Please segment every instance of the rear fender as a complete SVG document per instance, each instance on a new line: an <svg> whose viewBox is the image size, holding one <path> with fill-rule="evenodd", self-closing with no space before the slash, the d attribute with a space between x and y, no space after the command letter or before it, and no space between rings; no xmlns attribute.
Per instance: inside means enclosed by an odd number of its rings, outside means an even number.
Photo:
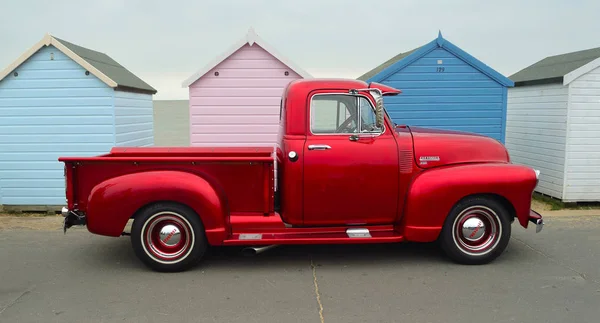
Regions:
<svg viewBox="0 0 600 323"><path fill-rule="evenodd" d="M112 236L120 236L128 221L136 212L145 206L155 202L166 201L181 203L193 209L199 216L206 230L207 239L210 244L220 244L226 237L229 226L225 196L215 183L211 184L207 179L194 174L176 171L149 171L120 176L109 179L95 186L89 195L87 210L87 225L90 232L101 235Z"/></svg>
<svg viewBox="0 0 600 323"><path fill-rule="evenodd" d="M436 240L447 216L455 204L464 198L473 195L496 195L504 202L509 202L519 222L523 227L527 229L531 203L532 194L537 182L535 171L528 167L513 164L495 163L486 163L484 164L467 164L436 168L424 171L415 178L409 190L405 212L400 224L404 231L405 238L409 241L430 242Z"/></svg>

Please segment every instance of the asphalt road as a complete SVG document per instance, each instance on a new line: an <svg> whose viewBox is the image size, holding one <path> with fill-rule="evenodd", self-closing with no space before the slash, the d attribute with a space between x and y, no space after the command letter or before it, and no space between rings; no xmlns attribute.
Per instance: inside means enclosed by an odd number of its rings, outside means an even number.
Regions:
<svg viewBox="0 0 600 323"><path fill-rule="evenodd" d="M600 315L600 216L557 216L548 218L546 227L538 235L532 226L527 231L513 224L513 238L506 252L493 263L485 266L462 266L448 262L435 245L421 244L330 246L292 246L280 247L251 258L244 257L231 248L213 250L202 265L191 271L177 274L161 274L150 271L135 258L128 237L114 238L94 236L81 229L71 230L65 235L58 229L60 218L52 218L48 228L38 229L0 226L0 322L292 322L561 322L597 322Z"/></svg>

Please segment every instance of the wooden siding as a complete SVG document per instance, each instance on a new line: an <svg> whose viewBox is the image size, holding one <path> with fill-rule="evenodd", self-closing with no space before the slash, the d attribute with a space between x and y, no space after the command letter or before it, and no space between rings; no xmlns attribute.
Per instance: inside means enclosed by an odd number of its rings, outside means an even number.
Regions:
<svg viewBox="0 0 600 323"><path fill-rule="evenodd" d="M396 123L435 128L473 132L489 136L504 141L504 123L506 100L506 88L456 56L441 47L430 52L404 68L386 78L382 83L395 87L403 91L399 96L386 97L384 102L391 117Z"/></svg>
<svg viewBox="0 0 600 323"><path fill-rule="evenodd" d="M279 118L279 108L282 92L290 81L301 78L298 74L278 60L257 44L250 46L246 44L191 85L189 89L190 141L192 146L273 146L276 141ZM220 74L215 77L215 71ZM290 73L286 77L285 72Z"/></svg>
<svg viewBox="0 0 600 323"><path fill-rule="evenodd" d="M596 68L569 84L569 106L566 161L564 202L593 201L600 201L600 68Z"/></svg>
<svg viewBox="0 0 600 323"><path fill-rule="evenodd" d="M152 96L149 94L144 94L119 91L115 91L115 138L116 146L152 146L154 142L153 127L153 111Z"/></svg>
<svg viewBox="0 0 600 323"><path fill-rule="evenodd" d="M154 138L155 146L190 146L189 117L189 100L153 100L154 114Z"/></svg>
<svg viewBox="0 0 600 323"><path fill-rule="evenodd" d="M561 199L563 195L563 188L565 157L566 131L568 88L560 84L545 85L510 88L508 92L507 123L506 132L506 146L509 152L512 162L529 166L541 170L540 181L536 190L542 193Z"/></svg>
<svg viewBox="0 0 600 323"><path fill-rule="evenodd" d="M63 169L63 164L57 161L59 156L91 156L108 152L114 143L113 124L113 90L107 86L93 75L84 75L86 70L50 45L41 49L15 70L18 76L10 74L0 82L0 188L3 205L61 205L65 204Z"/></svg>

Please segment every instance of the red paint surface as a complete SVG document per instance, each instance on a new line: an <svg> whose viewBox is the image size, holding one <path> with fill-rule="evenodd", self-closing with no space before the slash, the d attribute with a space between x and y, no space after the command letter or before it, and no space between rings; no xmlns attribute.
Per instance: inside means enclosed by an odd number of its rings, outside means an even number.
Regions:
<svg viewBox="0 0 600 323"><path fill-rule="evenodd" d="M348 227L344 226L318 227L286 228L278 214L266 217L262 216L247 216L231 215L232 237L224 242L225 245L246 245L250 244L255 245L278 244L310 244L333 243L370 243L393 242L399 242L403 240L402 235L394 231L393 225L365 226L361 227L369 229L372 238L356 238L348 239L346 232ZM258 234L262 234L261 239L253 240L239 240L240 234Z"/></svg>
<svg viewBox="0 0 600 323"><path fill-rule="evenodd" d="M415 157L419 167L424 168L430 168L459 163L492 162L504 163L508 162L508 155L504 146L499 142L489 137L470 133L455 131L432 129L417 127L410 127L414 139ZM428 157L439 157L439 161L433 160L427 160Z"/></svg>
<svg viewBox="0 0 600 323"><path fill-rule="evenodd" d="M305 131L307 135L302 150L295 151L303 156L303 171L300 179L303 183L303 224L309 226L346 224L347 225L387 224L392 223L398 213L399 169L397 137L392 128L387 125L384 133L378 136L365 136L355 141L349 141L349 134L313 135L310 130L310 124L307 120ZM313 95L321 93L347 93L348 89L342 90L314 90L306 101L307 105ZM308 145L329 145L332 149L324 150L309 150ZM400 139L410 142L410 137L405 136Z"/></svg>
<svg viewBox="0 0 600 323"><path fill-rule="evenodd" d="M100 235L119 236L130 217L143 206L158 201L174 201L188 205L199 214L209 234L209 242L220 243L224 238L223 234L228 230L229 212L272 212L272 203L265 210L265 194L272 194L272 185L268 185L264 178L272 176L273 160L270 156L272 149L253 149L243 148L227 149L191 148L176 149L164 148L121 148L112 150L110 155L85 158L60 158L73 169L67 181L74 187L73 199L68 202L74 208L86 212L89 231ZM219 237L214 241L212 236Z"/></svg>
<svg viewBox="0 0 600 323"><path fill-rule="evenodd" d="M476 163L458 165L436 168L421 172L413 181L407 200L406 213L399 225L404 230L407 240L420 241L431 241L431 235L437 236L444 222L446 216L450 211L453 205L463 198L476 194L492 194L500 196L508 200L514 208L519 222L523 227L527 227L529 215L532 192L536 184L535 172L530 168L517 165L502 163ZM422 233L429 230L429 234Z"/></svg>
<svg viewBox="0 0 600 323"><path fill-rule="evenodd" d="M321 235L317 236L309 233L295 237L291 237L285 234L272 234L274 235L267 234L263 235L263 239L259 240L239 240L238 235L233 235L231 239L228 239L223 242L223 245L261 245L284 244L308 245L313 244L356 244L379 243L393 243L405 241L405 239L400 235L396 233L390 233L389 235L373 236L370 238L348 238L345 233Z"/></svg>
<svg viewBox="0 0 600 323"><path fill-rule="evenodd" d="M276 154L277 176L275 180L273 149L225 147L213 148L115 148L108 155L86 158L71 157L59 159L67 164L69 206L87 212L89 231L103 235L118 236L131 216L143 206L156 201L168 200L186 204L198 214L206 227L209 243L215 245L262 244L359 243L413 241L432 241L436 239L451 208L461 199L474 194L492 195L507 201L521 225L527 227L528 221L537 215L530 213L531 194L537 182L532 168L510 164L505 148L495 140L474 134L409 127L393 127L389 120L385 119L385 132L379 136L350 141L347 135L312 135L308 129L309 97L318 92L345 92L369 87L365 82L350 80L313 80L292 81L284 91ZM346 229L354 225L369 228L373 238L347 238ZM262 240L239 240L240 233L263 233ZM388 94L395 95L401 91L379 84L370 84ZM281 208L276 212L274 206L274 187L276 179ZM328 144L331 150L307 150L308 144ZM287 155L294 150L299 159L292 161Z"/></svg>

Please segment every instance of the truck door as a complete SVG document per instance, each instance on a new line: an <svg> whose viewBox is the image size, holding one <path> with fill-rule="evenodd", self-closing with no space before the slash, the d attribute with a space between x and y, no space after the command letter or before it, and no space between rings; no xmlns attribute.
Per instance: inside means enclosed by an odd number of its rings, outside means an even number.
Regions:
<svg viewBox="0 0 600 323"><path fill-rule="evenodd" d="M397 215L399 183L398 148L393 131L386 125L383 131L375 129L375 113L373 104L367 96L328 91L311 94L309 101L307 134L304 150L303 194L304 202L303 220L305 225L346 225L391 224Z"/></svg>

